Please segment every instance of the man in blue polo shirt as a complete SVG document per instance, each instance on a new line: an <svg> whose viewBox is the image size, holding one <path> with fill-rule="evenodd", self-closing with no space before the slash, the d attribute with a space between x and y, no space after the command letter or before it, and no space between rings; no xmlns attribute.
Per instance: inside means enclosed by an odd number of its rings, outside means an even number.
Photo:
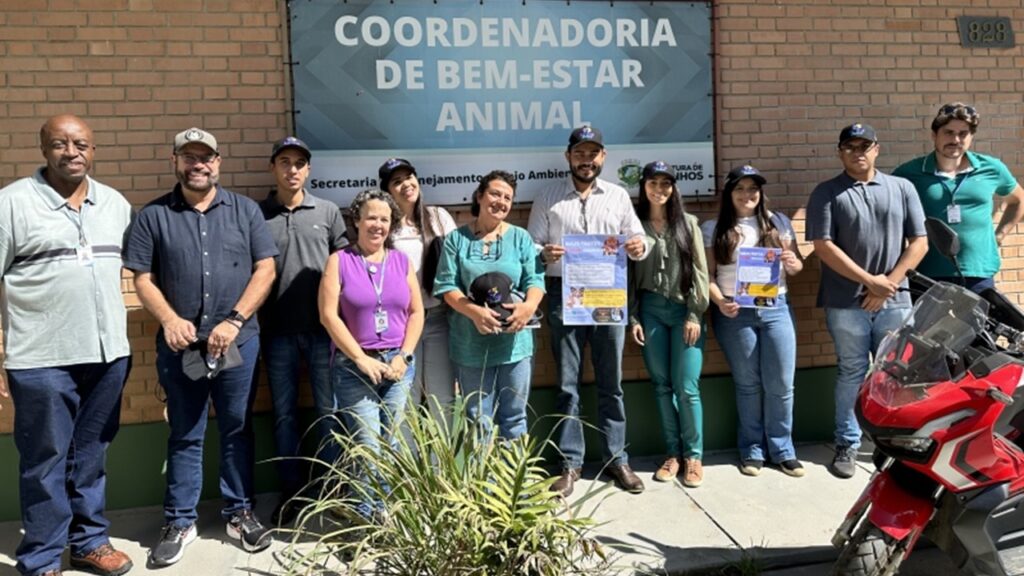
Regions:
<svg viewBox="0 0 1024 576"><path fill-rule="evenodd" d="M275 276L273 257L279 254L257 203L218 186L221 159L214 135L193 127L175 136L172 162L179 184L168 194L155 200L142 209L131 231L125 252L125 267L134 271L136 289L143 306L162 324L157 337L157 367L160 384L166 392L170 430L167 459L167 486L164 505L165 527L148 560L155 567L171 565L181 559L185 546L196 538L196 510L202 486L202 451L210 399L215 407L220 441L220 486L225 505L222 511L229 537L239 540L242 548L253 553L270 546L270 534L253 514L253 479L254 457L251 418L255 387L253 375L259 350L258 324L253 315L267 296Z"/></svg>
<svg viewBox="0 0 1024 576"><path fill-rule="evenodd" d="M813 242L814 250L822 262L817 305L825 308L827 327L833 339L837 358L837 376L835 386L835 455L829 469L838 478L849 478L854 476L856 455L861 442L861 431L854 412L855 403L873 353L887 333L899 327L912 310L909 294L899 288L907 288L906 272L918 264L928 248L921 205L911 183L904 179L884 174L874 167L880 148L874 129L870 125L856 123L841 130L837 154L845 170L839 175L818 185L811 194L806 212L806 240Z"/></svg>
<svg viewBox="0 0 1024 576"><path fill-rule="evenodd" d="M957 258L966 287L977 292L994 286L994 277L1001 265L999 249L1004 237L1024 217L1024 191L1005 164L994 157L969 151L981 119L975 108L959 101L941 106L931 125L934 152L907 162L896 169L893 174L910 180L916 188L926 216L939 218L959 234L961 250ZM927 254L917 270L932 278L957 283L961 282L953 263L934 249ZM1003 199L1005 206L999 225L993 227L994 199L997 195Z"/></svg>
<svg viewBox="0 0 1024 576"><path fill-rule="evenodd" d="M16 552L18 572L31 576L59 576L64 548L70 547L70 566L108 576L126 574L133 566L128 556L112 548L108 535L109 522L105 517L105 454L119 427L121 397L130 364L126 312L121 291L121 250L124 234L131 222L131 207L119 192L88 177L95 151L93 132L83 120L69 114L51 117L40 130L40 146L47 165L0 190L0 274L5 294L3 301L6 383L0 370L0 397L12 396L15 407L13 439L19 454L19 490L23 536Z"/></svg>
<svg viewBox="0 0 1024 576"><path fill-rule="evenodd" d="M298 421L299 369L303 358L308 366L308 375L317 417L316 440L321 447L316 457L331 464L339 456L330 433L339 429L333 415L336 407L329 369L331 340L319 319L318 294L321 276L328 257L348 244L341 212L338 205L310 194L304 187L310 172L311 151L302 140L289 136L274 143L270 159L270 169L276 181L276 190L260 206L280 253L276 260L276 280L270 295L260 311L260 321L264 339L262 349L274 407L274 431L281 485L281 499L270 519L274 525L289 525L297 515L300 500L294 498L306 484L299 457L301 434Z"/></svg>

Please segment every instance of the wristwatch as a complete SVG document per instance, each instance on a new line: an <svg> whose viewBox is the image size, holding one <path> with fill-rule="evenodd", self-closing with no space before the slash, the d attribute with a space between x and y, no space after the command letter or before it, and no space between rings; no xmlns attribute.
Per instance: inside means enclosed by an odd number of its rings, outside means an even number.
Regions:
<svg viewBox="0 0 1024 576"><path fill-rule="evenodd" d="M227 321L232 322L237 322L240 329L247 320L241 313L234 309L230 311L230 312L226 319Z"/></svg>
<svg viewBox="0 0 1024 576"><path fill-rule="evenodd" d="M414 354L409 352L401 351L400 356L403 360L407 366L412 365L414 358Z"/></svg>

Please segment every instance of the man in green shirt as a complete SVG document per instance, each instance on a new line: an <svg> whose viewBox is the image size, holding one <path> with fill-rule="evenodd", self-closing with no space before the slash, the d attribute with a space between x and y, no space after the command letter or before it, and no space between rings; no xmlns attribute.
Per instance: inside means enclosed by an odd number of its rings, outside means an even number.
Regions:
<svg viewBox="0 0 1024 576"><path fill-rule="evenodd" d="M939 218L959 234L961 249L957 259L966 287L978 292L994 285L993 278L1000 268L999 248L1004 237L1024 215L1024 191L1004 163L994 157L969 151L981 118L975 108L955 101L940 108L931 125L934 152L906 163L896 169L893 174L910 180L918 191L926 217ZM933 249L928 252L917 269L928 277L959 283L960 277L952 262ZM993 229L992 220L994 199L998 195L1007 203L998 225Z"/></svg>

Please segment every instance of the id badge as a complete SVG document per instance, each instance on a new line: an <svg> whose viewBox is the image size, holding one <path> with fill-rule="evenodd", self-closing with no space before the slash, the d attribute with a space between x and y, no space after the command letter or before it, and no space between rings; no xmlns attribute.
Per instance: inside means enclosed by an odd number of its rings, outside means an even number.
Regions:
<svg viewBox="0 0 1024 576"><path fill-rule="evenodd" d="M387 331L389 325L387 312L383 310L379 310L374 313L375 331L377 334L381 334Z"/></svg>
<svg viewBox="0 0 1024 576"><path fill-rule="evenodd" d="M950 204L952 205L947 206L947 222L951 224L957 224L961 222L961 206L954 204Z"/></svg>
<svg viewBox="0 0 1024 576"><path fill-rule="evenodd" d="M77 260L79 265L85 267L92 267L94 263L93 253L91 247L87 245L83 246L79 245L76 249Z"/></svg>

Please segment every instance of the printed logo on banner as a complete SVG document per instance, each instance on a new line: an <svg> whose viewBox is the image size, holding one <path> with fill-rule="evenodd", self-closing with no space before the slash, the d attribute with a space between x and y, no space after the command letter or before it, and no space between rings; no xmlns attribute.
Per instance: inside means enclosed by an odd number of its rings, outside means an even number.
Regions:
<svg viewBox="0 0 1024 576"><path fill-rule="evenodd" d="M636 188L639 184L642 174L642 164L640 159L627 159L622 161L618 173L619 181L626 187L630 189Z"/></svg>

